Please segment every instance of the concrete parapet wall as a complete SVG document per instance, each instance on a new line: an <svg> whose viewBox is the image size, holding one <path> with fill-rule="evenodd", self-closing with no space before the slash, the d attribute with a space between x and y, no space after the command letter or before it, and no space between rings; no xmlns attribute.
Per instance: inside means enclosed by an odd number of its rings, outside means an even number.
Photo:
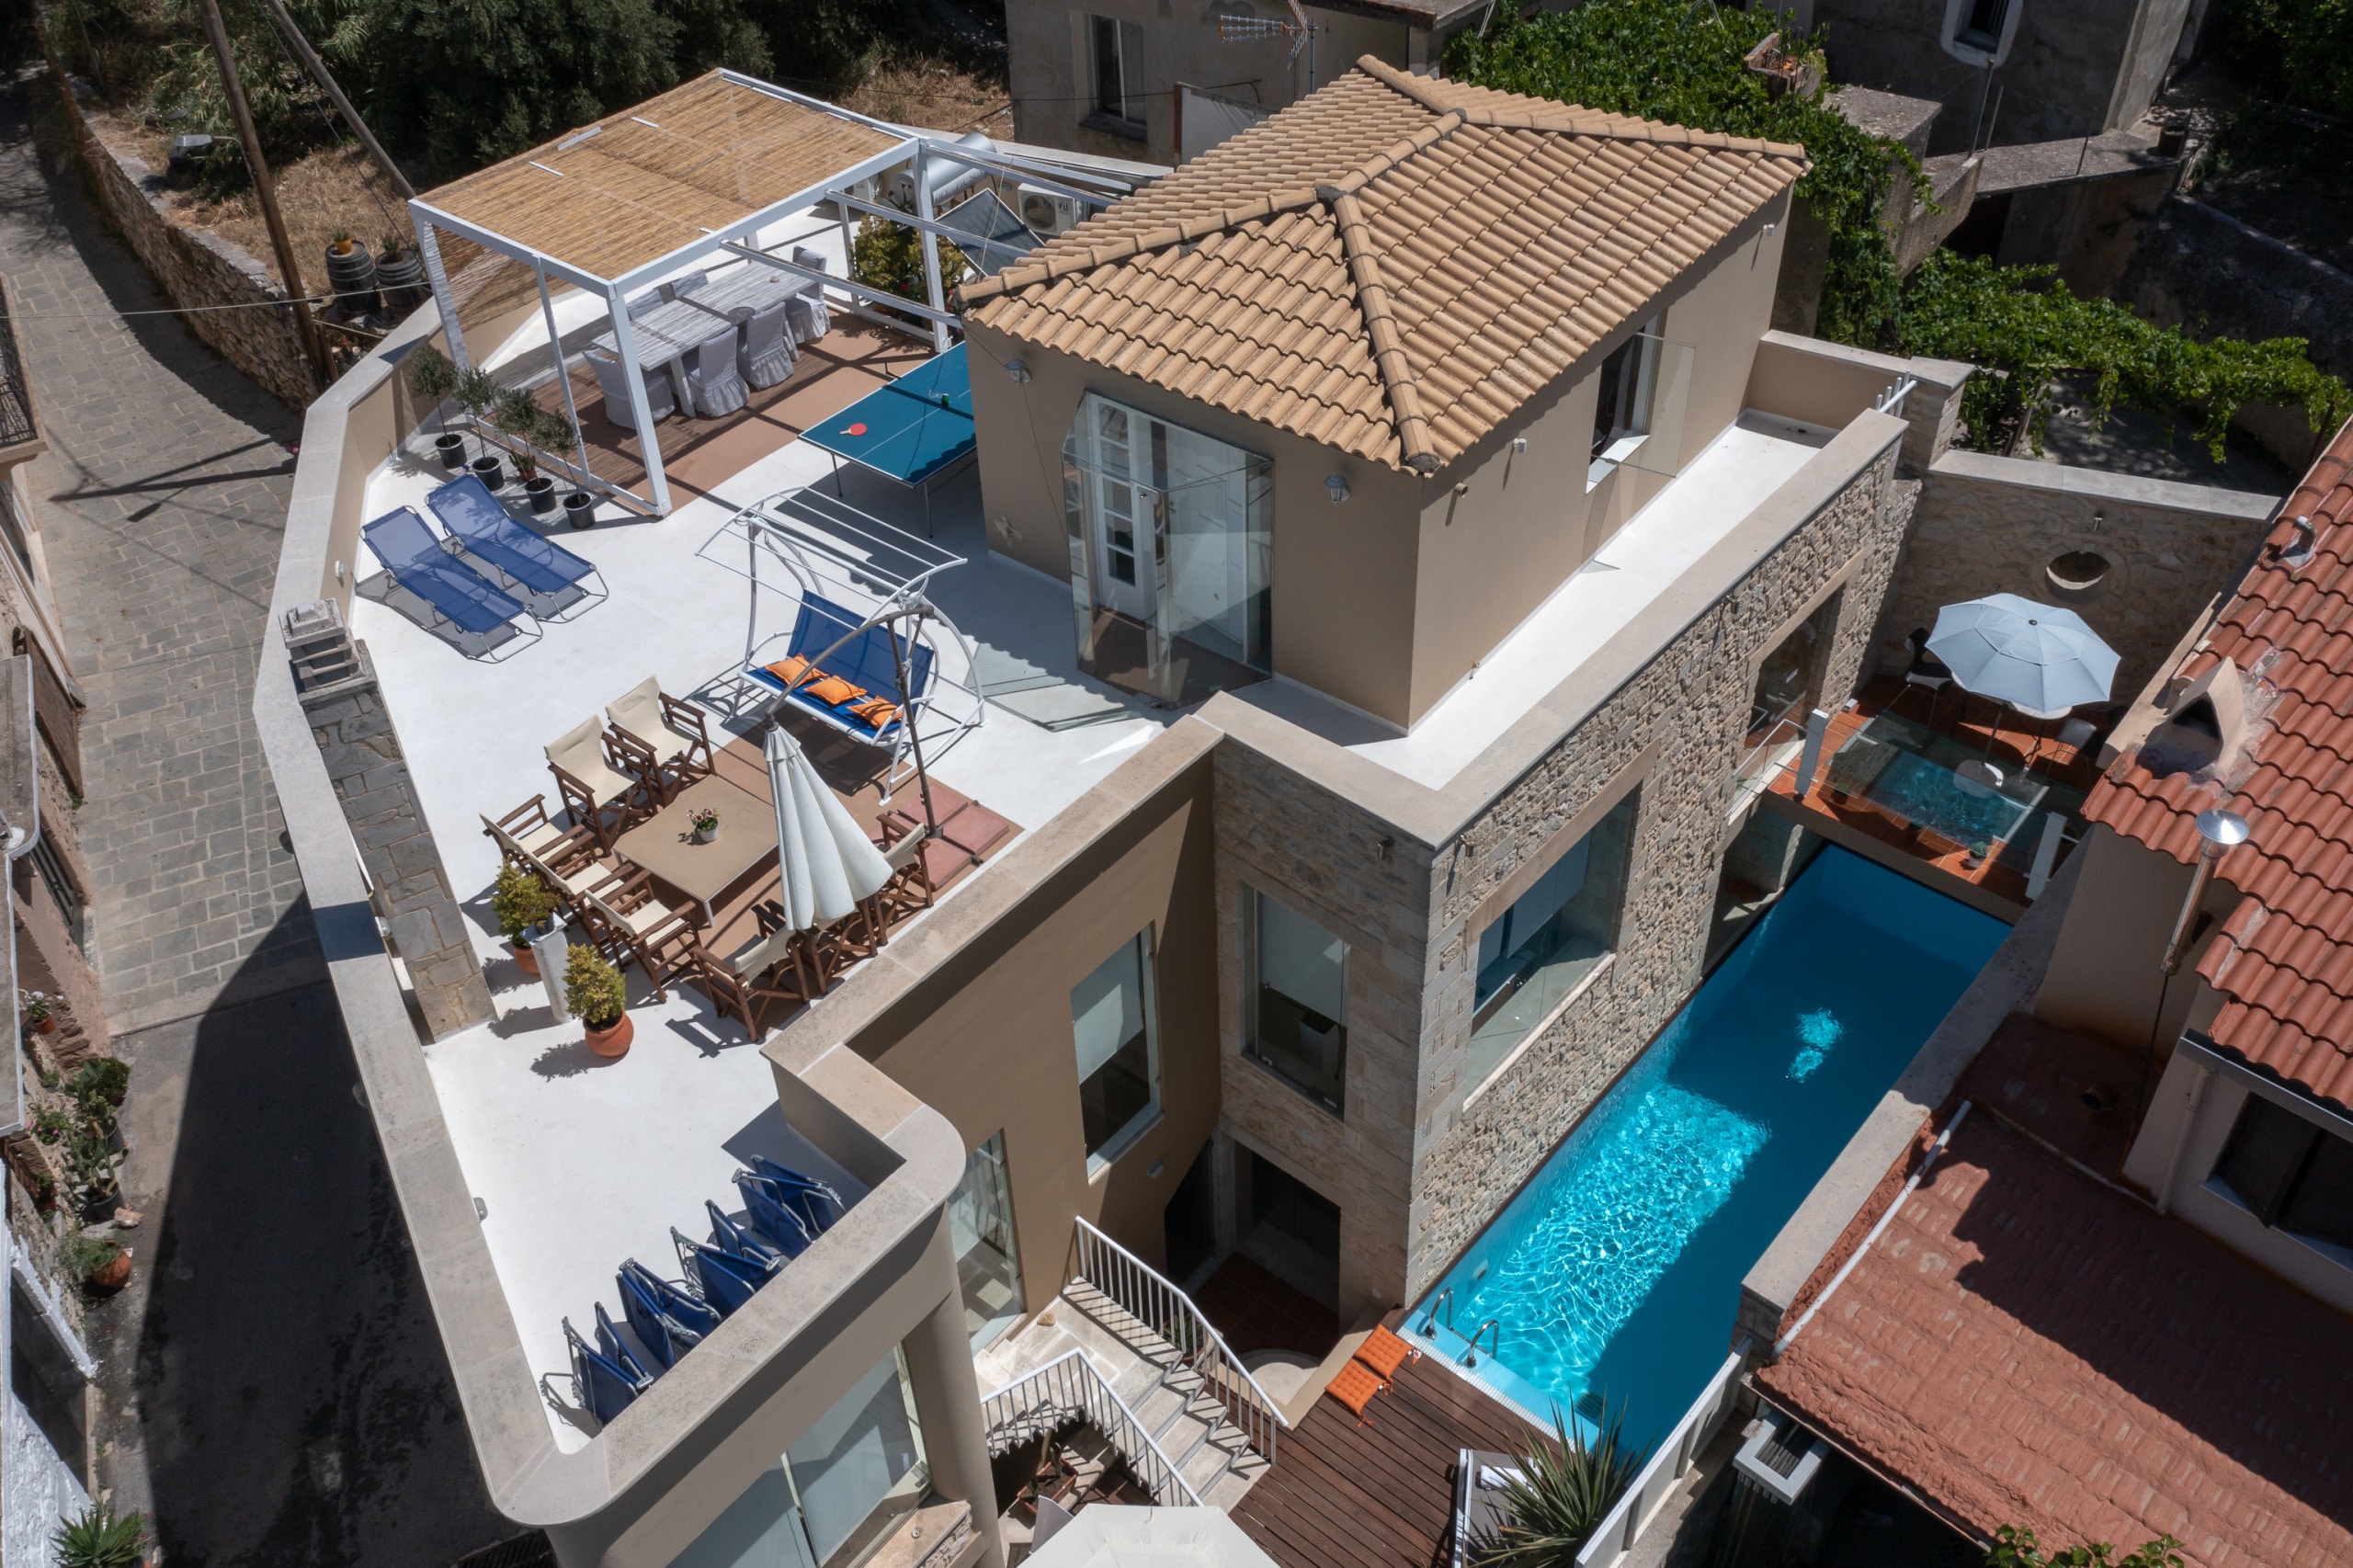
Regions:
<svg viewBox="0 0 2353 1568"><path fill-rule="evenodd" d="M1901 641L1915 627L1932 627L1939 607L2006 590L2040 602L2062 602L2080 614L2122 658L2110 695L2120 701L2142 687L2170 653L2184 627L2234 581L2265 531L2279 498L1955 449L1931 464L1911 535L1881 624L1878 659L1882 667L1901 666L1910 656ZM2075 551L2094 551L2112 563L2108 575L2088 590L2069 593L2057 586L2048 571L2055 558Z"/></svg>
<svg viewBox="0 0 2353 1568"><path fill-rule="evenodd" d="M162 177L138 156L108 144L82 113L77 83L52 60L50 75L95 199L172 302L189 312L180 318L196 335L282 401L300 409L316 394L309 361L284 291L257 259L210 232L175 223L161 199Z"/></svg>
<svg viewBox="0 0 2353 1568"><path fill-rule="evenodd" d="M1745 396L1745 405L1838 430L1908 378L1917 383L1905 399L1901 415L1906 426L1900 459L1906 472L1923 472L1949 448L1958 426L1962 388L1975 368L1963 362L1894 356L1775 329L1760 340Z"/></svg>

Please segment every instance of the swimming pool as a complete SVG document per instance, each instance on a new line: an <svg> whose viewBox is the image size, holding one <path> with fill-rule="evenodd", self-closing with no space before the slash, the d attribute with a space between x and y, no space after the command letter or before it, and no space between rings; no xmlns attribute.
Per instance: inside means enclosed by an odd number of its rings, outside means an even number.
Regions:
<svg viewBox="0 0 2353 1568"><path fill-rule="evenodd" d="M2007 933L2006 925L1850 853L1827 846L1408 1317L1408 1335L1460 1362L1469 1335L1492 1318L1472 1372L1547 1425L1555 1403L1586 1418L1623 1408L1628 1437L1645 1440L1678 1419L1725 1358L1740 1281Z"/></svg>

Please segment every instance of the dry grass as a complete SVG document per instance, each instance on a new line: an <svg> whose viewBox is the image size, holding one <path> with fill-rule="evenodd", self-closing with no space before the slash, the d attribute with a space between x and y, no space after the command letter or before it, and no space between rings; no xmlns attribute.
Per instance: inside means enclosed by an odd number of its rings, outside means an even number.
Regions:
<svg viewBox="0 0 2353 1568"><path fill-rule="evenodd" d="M1009 90L1005 80L936 60L915 57L890 57L879 64L859 85L836 100L847 108L899 124L958 133L976 130L1001 136L1011 131Z"/></svg>
<svg viewBox="0 0 2353 1568"><path fill-rule="evenodd" d="M357 146L319 150L275 169L279 202L305 289L314 293L324 288L324 249L335 233L345 232L374 249L388 232L397 233L404 245L414 242L404 203L381 170ZM207 229L260 261L273 279L282 282L266 225L250 189L217 201L199 189L167 191L164 200L174 221L190 229ZM87 116L105 141L118 149L134 153L160 174L167 165L169 135L146 129L127 114L101 110ZM233 142L220 155L238 157Z"/></svg>

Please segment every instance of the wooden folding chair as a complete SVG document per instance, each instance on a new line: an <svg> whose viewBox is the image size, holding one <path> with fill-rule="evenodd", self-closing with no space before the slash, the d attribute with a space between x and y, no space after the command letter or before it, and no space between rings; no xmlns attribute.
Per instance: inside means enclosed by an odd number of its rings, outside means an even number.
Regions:
<svg viewBox="0 0 2353 1568"><path fill-rule="evenodd" d="M505 858L537 874L555 895L561 911L568 915L576 914L581 897L587 892L619 881L619 872L600 860L601 846L585 825L559 828L546 818L543 797L534 796L531 802L496 821L482 815L486 833L498 845ZM514 832L509 824L521 825L523 833Z"/></svg>
<svg viewBox="0 0 2353 1568"><path fill-rule="evenodd" d="M602 846L609 850L621 833L657 810L657 799L642 780L623 770L598 719L591 717L543 749L560 796L575 824L586 826Z"/></svg>
<svg viewBox="0 0 2353 1568"><path fill-rule="evenodd" d="M608 741L616 756L666 806L685 786L710 774L716 767L712 746L702 710L661 691L656 678L651 676L606 706L611 731Z"/></svg>
<svg viewBox="0 0 2353 1568"><path fill-rule="evenodd" d="M650 874L641 869L617 886L584 892L582 910L592 939L607 959L619 968L633 961L654 987L656 1001L666 999L666 984L692 966L691 953L697 947L690 908L665 905L653 893Z"/></svg>
<svg viewBox="0 0 2353 1568"><path fill-rule="evenodd" d="M911 828L885 820L882 824L886 859L891 877L866 903L866 913L872 941L879 947L893 926L931 906L936 895L924 852L929 831L919 824Z"/></svg>

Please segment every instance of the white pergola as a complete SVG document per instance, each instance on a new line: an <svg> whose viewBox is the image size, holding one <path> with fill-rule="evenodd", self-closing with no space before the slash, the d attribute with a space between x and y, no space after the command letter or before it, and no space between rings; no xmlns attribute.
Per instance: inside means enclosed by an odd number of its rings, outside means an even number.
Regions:
<svg viewBox="0 0 2353 1568"><path fill-rule="evenodd" d="M574 426L579 483L669 513L671 501L627 301L632 293L702 261L743 259L839 292L850 312L896 329L926 335L871 305L923 319L935 352L945 351L960 324L946 306L938 241L966 238L937 220L933 170L941 163L1045 188L1099 210L1133 187L1101 173L884 122L738 73L721 69L553 142L409 201L417 244L459 370L473 365L438 237L445 233L531 268L567 415ZM605 301L630 395L651 494L638 498L592 475L551 298L551 278ZM919 231L928 299L923 303L759 250L761 231L824 201L838 212L847 250L853 214L869 215ZM911 165L914 212L860 196L855 187Z"/></svg>

